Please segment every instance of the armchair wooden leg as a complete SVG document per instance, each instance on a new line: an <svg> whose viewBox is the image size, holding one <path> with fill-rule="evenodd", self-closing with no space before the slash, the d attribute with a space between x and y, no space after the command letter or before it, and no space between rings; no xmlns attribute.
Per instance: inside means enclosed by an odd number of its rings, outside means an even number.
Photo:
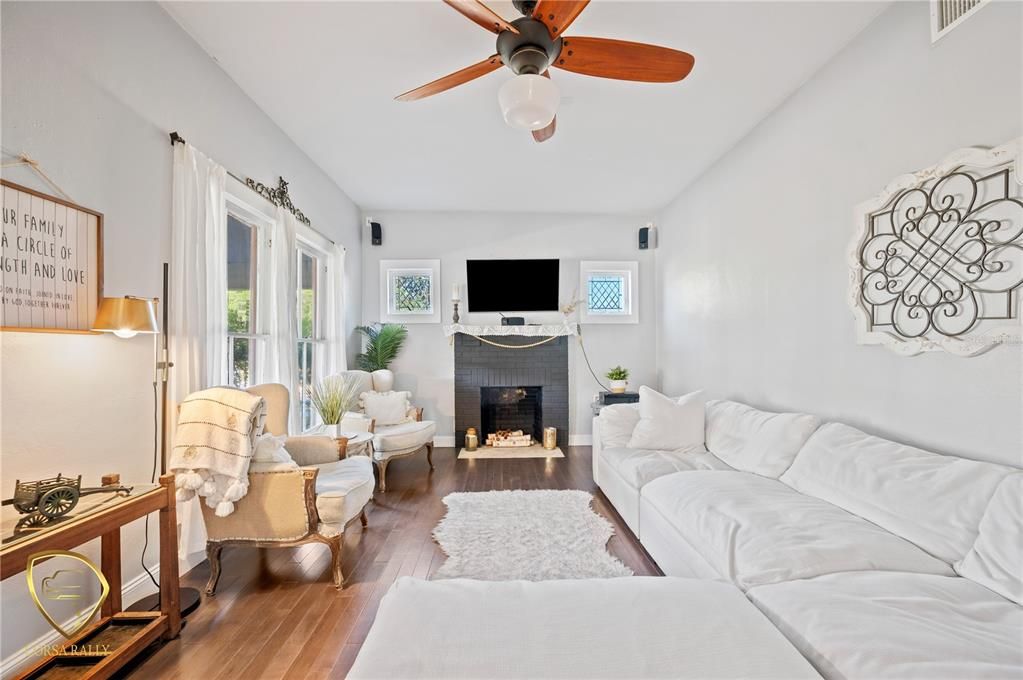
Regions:
<svg viewBox="0 0 1023 680"><path fill-rule="evenodd" d="M342 569L342 547L343 533L328 540L327 543L331 551L331 564L332 578L334 585L337 589L342 589L344 584Z"/></svg>
<svg viewBox="0 0 1023 680"><path fill-rule="evenodd" d="M383 459L378 462L379 482L379 489L382 493L386 491L386 471L389 461L388 459Z"/></svg>
<svg viewBox="0 0 1023 680"><path fill-rule="evenodd" d="M208 560L210 564L210 576L205 589L206 594L210 596L214 595L221 573L221 557L222 545L214 542L207 542L206 551Z"/></svg>
<svg viewBox="0 0 1023 680"><path fill-rule="evenodd" d="M363 528L366 528L368 525L368 518L366 514L365 508L363 508L360 514L360 520Z"/></svg>
<svg viewBox="0 0 1023 680"><path fill-rule="evenodd" d="M432 470L434 469L434 465L432 461L433 443L426 444L427 458L430 469Z"/></svg>

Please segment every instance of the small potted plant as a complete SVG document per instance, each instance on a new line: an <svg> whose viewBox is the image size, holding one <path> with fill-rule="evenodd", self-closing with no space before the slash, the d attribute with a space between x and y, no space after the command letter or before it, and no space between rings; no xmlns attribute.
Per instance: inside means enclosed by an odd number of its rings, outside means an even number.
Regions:
<svg viewBox="0 0 1023 680"><path fill-rule="evenodd" d="M616 366L606 373L606 377L610 382L610 392L619 394L626 392L628 387L629 370L620 366Z"/></svg>
<svg viewBox="0 0 1023 680"><path fill-rule="evenodd" d="M358 401L359 382L354 376L348 377L338 375L328 377L311 387L309 393L310 401L319 414L327 431L328 435L336 437L340 435L340 424L345 413L354 409Z"/></svg>
<svg viewBox="0 0 1023 680"><path fill-rule="evenodd" d="M394 374L388 367L403 347L408 335L408 330L404 325L396 324L382 324L378 323L368 326L361 326L356 329L366 337L367 342L365 351L357 356L357 361L359 368L371 372L373 376L373 383L377 391L384 392L390 391L393 387L394 381Z"/></svg>

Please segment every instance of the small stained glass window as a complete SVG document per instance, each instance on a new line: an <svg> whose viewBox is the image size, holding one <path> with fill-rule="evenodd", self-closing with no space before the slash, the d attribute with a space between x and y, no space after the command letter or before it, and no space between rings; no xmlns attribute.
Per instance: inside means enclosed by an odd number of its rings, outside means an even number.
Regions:
<svg viewBox="0 0 1023 680"><path fill-rule="evenodd" d="M629 313L628 296L628 272L592 272L587 279L587 309L590 314L620 315Z"/></svg>
<svg viewBox="0 0 1023 680"><path fill-rule="evenodd" d="M423 270L390 270L388 278L389 311L393 314L433 314L433 270L425 269Z"/></svg>

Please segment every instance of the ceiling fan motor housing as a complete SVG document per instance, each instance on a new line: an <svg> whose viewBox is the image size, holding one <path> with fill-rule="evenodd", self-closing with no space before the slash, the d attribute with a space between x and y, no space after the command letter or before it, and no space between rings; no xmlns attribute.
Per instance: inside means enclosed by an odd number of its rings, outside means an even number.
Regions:
<svg viewBox="0 0 1023 680"><path fill-rule="evenodd" d="M518 75L531 74L542 74L560 55L562 44L562 38L552 39L546 26L538 20L524 17L511 22L520 33L515 34L510 31L504 31L497 36L497 51L500 55L504 64Z"/></svg>

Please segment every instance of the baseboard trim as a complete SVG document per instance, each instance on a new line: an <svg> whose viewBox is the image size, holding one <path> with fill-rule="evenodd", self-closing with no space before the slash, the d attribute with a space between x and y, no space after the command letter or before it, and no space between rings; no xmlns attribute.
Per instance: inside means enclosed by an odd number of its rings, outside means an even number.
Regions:
<svg viewBox="0 0 1023 680"><path fill-rule="evenodd" d="M456 439L454 435L440 435L434 437L434 444L436 447L447 448L454 448L456 445Z"/></svg>
<svg viewBox="0 0 1023 680"><path fill-rule="evenodd" d="M57 644L60 640L64 639L57 631L51 630L4 659L0 665L0 676L5 680L13 676L25 666L38 659L32 652L41 646ZM122 601L126 606L158 591L144 571L122 587ZM159 582L159 566L149 568ZM63 622L65 626L72 624L73 618Z"/></svg>
<svg viewBox="0 0 1023 680"><path fill-rule="evenodd" d="M569 434L569 446L592 446L592 434Z"/></svg>

